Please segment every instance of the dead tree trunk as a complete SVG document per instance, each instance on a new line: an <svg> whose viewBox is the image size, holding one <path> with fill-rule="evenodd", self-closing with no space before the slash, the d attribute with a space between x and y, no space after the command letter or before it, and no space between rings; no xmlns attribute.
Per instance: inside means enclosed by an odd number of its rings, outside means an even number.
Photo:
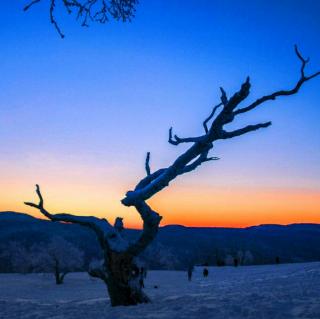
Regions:
<svg viewBox="0 0 320 319"><path fill-rule="evenodd" d="M169 143L176 146L182 143L192 143L191 147L177 158L171 165L151 173L149 162L151 156L148 152L145 164L146 172L146 177L139 181L134 189L128 192L122 200L122 205L135 207L143 221L143 230L137 241L130 244L122 235L123 224L121 218L117 218L114 227L105 219L94 217L75 216L68 214L51 214L43 207L43 199L38 185L36 185L36 191L39 198L39 204L25 202L26 205L39 209L41 213L52 221L74 223L90 228L95 232L103 253L104 261L102 267L92 268L89 272L92 276L100 278L106 283L111 301L112 306L125 305L134 305L151 301L143 292L139 286L138 273L134 260L153 240L157 234L160 222L162 217L148 206L147 200L167 186L178 176L192 171L205 162L219 159L215 157L208 157L209 152L213 147L213 143L218 140L233 138L271 125L271 122L249 125L233 131L226 131L224 126L232 122L238 115L252 110L267 101L274 100L278 97L292 95L298 92L302 85L309 80L318 76L320 71L309 76L305 76L305 67L310 59L304 59L295 46L295 51L301 63L300 77L293 88L289 90L281 90L262 97L245 107L238 108L239 104L247 98L251 85L248 77L241 87L239 91L228 99L225 91L221 87L221 102L214 107L210 115L203 123L205 133L201 136L182 138L172 134L172 127L169 131ZM220 113L215 114L220 107Z"/></svg>
<svg viewBox="0 0 320 319"><path fill-rule="evenodd" d="M135 264L132 256L125 253L118 253L112 252L108 257L108 264L103 266L102 268L98 268L90 269L89 274L93 277L101 278L107 286L112 306L125 305L135 305L141 303L148 303L150 300L141 289L139 285L139 269ZM105 266L108 271L103 269Z"/></svg>
<svg viewBox="0 0 320 319"><path fill-rule="evenodd" d="M153 239L156 235L161 217L150 209L148 205L144 203L140 205L136 204L138 208L144 216L144 230L139 240L135 243L130 245L127 240L125 240L121 234L122 229L119 225L119 219L117 219L115 227L111 226L107 220L94 217L89 217L77 216L66 214L51 214L44 208L42 195L39 186L36 184L36 191L39 198L39 204L29 203L25 204L39 209L42 214L53 221L60 222L76 223L89 228L95 232L103 252L104 260L103 266L90 269L89 274L94 277L102 279L107 286L112 306L125 305L135 305L141 303L146 303L150 301L140 287L138 278L139 270L135 264L134 259ZM55 270L56 276L57 284L61 284L61 278L58 266Z"/></svg>
<svg viewBox="0 0 320 319"><path fill-rule="evenodd" d="M107 283L109 295L110 295L111 303L113 306L120 305L133 305L141 303L146 303L150 301L148 297L143 292L139 285L139 269L136 265L133 260L133 256L126 253L122 254L116 253L112 253L110 257L108 266L110 275L107 279Z"/></svg>

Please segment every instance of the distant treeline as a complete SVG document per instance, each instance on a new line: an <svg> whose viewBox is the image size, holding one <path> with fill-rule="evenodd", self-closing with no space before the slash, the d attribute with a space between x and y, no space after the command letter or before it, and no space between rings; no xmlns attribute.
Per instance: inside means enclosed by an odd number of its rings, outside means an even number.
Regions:
<svg viewBox="0 0 320 319"><path fill-rule="evenodd" d="M142 254L140 261L150 269L170 269L185 270L191 264L216 266L233 265L235 261L240 265L300 262L320 261L320 224L294 224L289 226L271 225L264 225L242 229L232 228L194 228L179 226L168 226L160 228L158 236L154 243ZM0 272L20 272L16 258L17 248L25 252L34 252L36 246L45 247L51 243L54 238L59 237L64 239L80 251L84 262L74 270L87 270L90 262L101 258L98 244L94 234L89 230L76 225L68 224L54 223L34 218L28 215L11 212L1 212L0 217ZM128 239L133 240L138 236L139 231L128 229L124 234Z"/></svg>

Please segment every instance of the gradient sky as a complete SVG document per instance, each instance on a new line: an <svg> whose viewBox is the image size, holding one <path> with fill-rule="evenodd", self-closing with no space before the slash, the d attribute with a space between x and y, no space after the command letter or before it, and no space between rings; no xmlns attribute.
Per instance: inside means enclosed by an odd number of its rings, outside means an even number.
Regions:
<svg viewBox="0 0 320 319"><path fill-rule="evenodd" d="M223 86L230 95L236 91L247 75L251 75L252 87L249 101L278 89L290 88L299 77L299 63L293 51L293 45L297 43L304 55L311 57L310 72L320 69L320 2L316 0L240 1L166 1L140 0L134 20L130 24L112 23L81 28L72 17L63 14L56 16L67 37L62 41L49 22L47 3L42 3L25 13L21 10L26 1L3 1L0 13L1 58L0 101L0 210L14 210L39 216L36 211L23 205L23 201L35 199L34 184L41 184L47 209L53 212L65 212L106 217L111 221L118 215L124 217L126 226L139 227L141 223L136 212L121 205L120 200L144 175L144 159L147 151L151 151L151 168L155 169L170 164L185 148L167 144L168 129L171 125L179 136L202 134L202 121L219 100L219 86ZM166 189L149 201L164 217L162 224L180 224L198 226L243 226L267 223L320 222L320 79L315 79L304 87L298 95L280 99L239 117L233 128L271 119L274 125L266 129L234 139L217 143L212 155L221 157L220 161L204 164L196 171L178 178Z"/></svg>

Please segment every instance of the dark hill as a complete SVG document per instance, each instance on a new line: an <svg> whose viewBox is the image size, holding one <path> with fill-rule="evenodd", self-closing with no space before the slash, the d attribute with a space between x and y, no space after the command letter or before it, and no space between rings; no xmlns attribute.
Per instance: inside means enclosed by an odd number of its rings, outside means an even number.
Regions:
<svg viewBox="0 0 320 319"><path fill-rule="evenodd" d="M274 263L276 256L280 257L280 262L303 262L320 260L320 224L293 224L289 225L263 225L244 228L204 228L186 227L178 225L171 225L160 228L157 239L147 250L143 256L152 268L174 268L181 269L190 263L196 263L223 264L227 256L237 257L246 254L253 256L244 263L255 264ZM92 231L77 225L56 223L45 220L35 218L26 214L11 212L0 212L0 237L1 249L5 249L6 244L10 241L17 241L27 246L42 241L49 241L52 236L62 236L84 250L87 261L99 257L99 248L95 236ZM125 235L131 240L138 236L139 231L131 229L125 231ZM0 268L0 272L8 270Z"/></svg>

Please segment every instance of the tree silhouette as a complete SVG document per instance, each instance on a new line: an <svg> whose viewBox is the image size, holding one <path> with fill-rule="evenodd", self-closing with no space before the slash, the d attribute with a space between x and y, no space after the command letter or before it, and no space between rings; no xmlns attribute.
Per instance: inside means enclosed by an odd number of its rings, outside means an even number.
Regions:
<svg viewBox="0 0 320 319"><path fill-rule="evenodd" d="M35 265L35 270L45 272L52 272L54 275L56 284L59 285L63 283L65 276L73 270L77 270L83 267L84 261L83 257L83 253L80 249L70 242L64 239L63 237L56 236L51 239L49 243L35 244L31 249L31 256L33 260L33 264Z"/></svg>
<svg viewBox="0 0 320 319"><path fill-rule="evenodd" d="M81 26L88 27L90 23L95 22L103 24L109 21L110 17L120 22L120 20L124 22L129 21L134 17L135 12L135 8L139 0L32 0L24 7L24 11L29 10L34 5L38 3L47 1L49 5L49 12L50 20L61 37L64 38L64 34L61 29L56 19L56 7L59 2L66 10L68 14L75 13L77 21L80 21Z"/></svg>
<svg viewBox="0 0 320 319"><path fill-rule="evenodd" d="M11 266L11 271L15 271L20 273L41 272L49 272L54 273L56 284L62 284L65 277L69 272L81 269L84 263L83 252L73 244L61 237L55 236L48 242L42 242L31 245L33 246L28 247L19 242L13 241L2 247L3 252L1 257L5 257L9 262Z"/></svg>
<svg viewBox="0 0 320 319"><path fill-rule="evenodd" d="M91 270L91 274L102 279L107 285L112 305L131 305L150 301L139 286L134 259L152 242L158 231L160 221L162 217L149 206L146 201L164 188L168 186L170 182L179 176L191 172L204 163L219 159L215 157L209 157L209 152L213 147L214 141L229 139L271 126L271 122L260 123L246 126L232 131L227 131L224 126L234 121L238 115L248 112L268 101L274 100L281 96L288 96L297 93L304 83L320 75L320 71L307 76L304 69L309 61L302 56L295 45L295 52L301 63L300 76L293 88L288 90L280 90L260 98L245 107L237 107L248 97L251 86L249 76L239 90L229 98L223 88L221 88L221 102L215 106L210 114L203 122L204 134L200 136L182 138L172 134L172 128L170 128L168 142L175 146L186 143L191 143L190 147L175 160L170 166L151 172L150 163L150 153L148 153L145 162L146 176L139 181L133 190L127 192L122 201L122 205L135 207L143 221L143 229L139 238L133 243L127 241L124 237L122 231L123 227L122 220L117 219L114 227L104 218L76 216L69 214L51 214L44 207L44 201L38 185L36 187L36 192L39 198L39 204L27 202L25 204L38 209L45 216L53 221L75 223L92 229L96 234L103 253L104 260L103 267Z"/></svg>

